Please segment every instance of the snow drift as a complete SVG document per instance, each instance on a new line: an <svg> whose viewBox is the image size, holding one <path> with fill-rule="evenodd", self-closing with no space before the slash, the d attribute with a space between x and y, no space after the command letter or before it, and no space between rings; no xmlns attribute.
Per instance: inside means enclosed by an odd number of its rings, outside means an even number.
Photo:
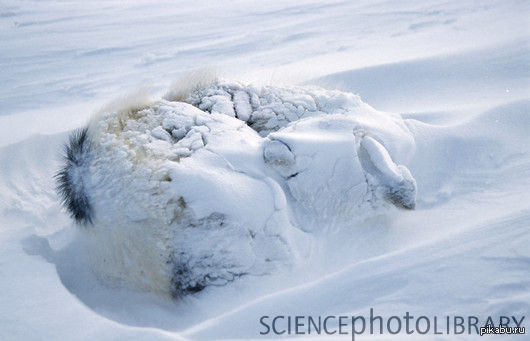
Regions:
<svg viewBox="0 0 530 341"><path fill-rule="evenodd" d="M72 135L66 149L65 163L58 175L59 190L65 206L81 227L83 240L94 271L100 279L113 285L125 284L140 289L179 296L186 293L198 291L209 285L223 285L245 275L262 275L297 262L304 231L363 219L391 205L403 208L414 208L416 184L407 168L393 162L409 160L414 149L412 136L399 116L375 111L353 94L314 88L255 87L238 83L216 81L207 85L196 86L187 96L178 95L184 102L171 101L171 96L148 103L141 101L134 105L104 112L93 118L86 128Z"/></svg>
<svg viewBox="0 0 530 341"><path fill-rule="evenodd" d="M0 34L2 38L0 104L0 340L124 339L161 340L263 339L259 318L264 315L363 315L371 309L387 318L408 311L416 315L443 316L448 314L490 316L527 315L530 310L530 200L529 78L528 1L409 1L265 2L181 2L177 7L164 1L92 2L82 1L4 1L0 2ZM354 221L332 232L323 224L293 247L306 250L296 267L284 268L282 260L269 276L244 275L228 285L206 287L202 291L177 299L103 285L90 270L90 252L83 252L83 235L98 228L94 225L75 229L57 200L53 175L62 166L59 153L71 130L84 126L91 112L124 91L147 86L150 93L162 95L168 88L167 80L177 78L188 70L213 64L221 74L259 84L311 84L353 92L376 109L400 113L414 138L413 150L404 150L403 157L413 153L411 160L401 159L393 145L372 134L368 135L386 147L395 164L407 165L418 186L415 211L390 209L362 222ZM266 164L268 175L281 186L289 209L296 205L278 170ZM152 104L136 94L133 102L116 104L105 112ZM196 78L180 89L170 101L183 101L195 90ZM296 212L288 212L292 225L308 230ZM200 75L199 84L208 85L209 74ZM418 340L438 337L433 332L423 337L416 333ZM397 339L411 339L403 332ZM386 340L390 335L373 335Z"/></svg>

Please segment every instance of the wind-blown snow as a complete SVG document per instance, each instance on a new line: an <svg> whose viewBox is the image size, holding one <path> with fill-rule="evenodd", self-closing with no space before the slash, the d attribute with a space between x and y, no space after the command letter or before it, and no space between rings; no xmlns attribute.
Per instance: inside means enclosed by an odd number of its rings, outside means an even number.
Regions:
<svg viewBox="0 0 530 341"><path fill-rule="evenodd" d="M261 4L230 2L175 4L163 1L102 2L5 1L0 4L0 205L0 339L165 339L260 338L260 315L313 315L364 314L371 306L382 315L396 315L409 311L419 315L528 315L530 304L528 273L530 254L530 205L529 101L528 4L523 1L411 1L299 2L295 4L274 1ZM410 179L398 166L406 165L417 184L416 210L387 210L362 222L339 227L306 225L312 231L300 263L259 277L243 277L229 285L209 288L176 301L124 288L104 286L89 268L91 264L67 213L60 208L53 175L61 165L60 151L71 130L80 127L109 100L138 87L147 87L152 97L163 97L171 82L192 69L215 66L225 78L260 85L313 84L359 94L364 102L378 110L401 113L404 123L392 131L408 131L411 143L387 143L381 136L357 134L380 176L397 181ZM268 154L278 177L292 176L297 154L305 152L304 137L272 126ZM234 114L244 121L252 120L250 93L231 91ZM269 180L265 188L269 211L283 207L280 188ZM164 143L168 135L156 127L150 131L153 139ZM198 139L180 151L202 150ZM328 120L324 115L308 119L307 124ZM289 153L288 142L293 141L301 150ZM315 137L333 141L315 127ZM211 78L208 71L199 77L206 85ZM380 161L388 158L379 144L387 150L394 164ZM179 138L186 132L177 130L170 138ZM309 98L301 107L311 111ZM194 89L180 89L181 96ZM323 159L327 153L315 150Z"/></svg>

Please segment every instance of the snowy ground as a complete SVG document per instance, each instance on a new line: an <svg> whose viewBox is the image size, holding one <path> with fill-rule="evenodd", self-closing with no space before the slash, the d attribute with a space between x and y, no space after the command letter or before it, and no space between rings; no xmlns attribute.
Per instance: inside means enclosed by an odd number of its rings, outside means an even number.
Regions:
<svg viewBox="0 0 530 341"><path fill-rule="evenodd" d="M530 136L530 90L529 3L525 1L387 1L326 2L306 1L291 5L281 0L258 3L226 1L185 3L138 1L123 3L116 1L1 1L0 6L0 339L163 339L260 338L260 315L364 315L373 307L379 314L468 315L527 315L530 311ZM295 270L257 279L247 278L226 287L210 288L196 295L173 301L148 294L104 287L93 277L73 240L74 229L66 213L59 207L52 176L59 167L59 151L70 130L84 124L89 116L111 98L144 86L154 95L162 95L172 81L186 71L204 67L215 68L223 77L263 84L315 84L359 93L364 101L379 110L402 113L416 141L416 152L408 165L418 184L418 201L416 211L394 211L361 224L323 233L315 237L307 261Z"/></svg>

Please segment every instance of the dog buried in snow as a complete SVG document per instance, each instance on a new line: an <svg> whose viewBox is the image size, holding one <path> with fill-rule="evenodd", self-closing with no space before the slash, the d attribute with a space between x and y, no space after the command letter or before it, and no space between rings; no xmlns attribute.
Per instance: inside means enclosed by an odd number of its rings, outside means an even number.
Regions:
<svg viewBox="0 0 530 341"><path fill-rule="evenodd" d="M415 208L416 183L406 167L398 164L405 163L414 151L414 140L400 116L376 111L353 94L316 88L255 86L216 80L210 83L198 85L189 91L169 92L164 99L140 102L129 107L108 110L95 116L84 129L73 134L67 146L64 164L57 176L59 192L68 211L79 225L93 269L99 277L109 283L123 283L134 288L179 296L212 285L223 285L244 275L262 275L293 261L298 256L293 241L310 230L331 224L350 223L393 205L402 208Z"/></svg>

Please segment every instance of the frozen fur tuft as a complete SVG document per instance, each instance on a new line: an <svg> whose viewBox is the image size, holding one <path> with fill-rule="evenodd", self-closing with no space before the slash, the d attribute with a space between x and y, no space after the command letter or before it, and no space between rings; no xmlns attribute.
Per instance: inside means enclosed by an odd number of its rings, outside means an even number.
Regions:
<svg viewBox="0 0 530 341"><path fill-rule="evenodd" d="M65 146L64 165L55 176L57 183L57 191L61 198L63 206L67 209L76 222L83 224L92 223L92 209L85 186L83 177L84 169L87 163L88 156L90 149L90 142L88 136L88 128L75 131L71 134L68 142Z"/></svg>
<svg viewBox="0 0 530 341"><path fill-rule="evenodd" d="M184 74L171 84L170 88L166 94L165 94L164 98L170 101L183 101L193 92L200 88L208 86L212 84L217 80L218 76L216 72L213 68L204 68Z"/></svg>
<svg viewBox="0 0 530 341"><path fill-rule="evenodd" d="M88 123L88 130L95 141L97 139L99 130L96 126L101 119L102 115L111 113L115 113L118 119L119 125L122 129L127 120L137 112L150 106L153 103L146 88L141 88L128 93L111 101L105 105L92 117Z"/></svg>
<svg viewBox="0 0 530 341"><path fill-rule="evenodd" d="M110 113L114 112L121 113L132 112L140 110L150 105L151 101L148 91L144 88L142 88L132 91L110 102L103 107L98 113Z"/></svg>

